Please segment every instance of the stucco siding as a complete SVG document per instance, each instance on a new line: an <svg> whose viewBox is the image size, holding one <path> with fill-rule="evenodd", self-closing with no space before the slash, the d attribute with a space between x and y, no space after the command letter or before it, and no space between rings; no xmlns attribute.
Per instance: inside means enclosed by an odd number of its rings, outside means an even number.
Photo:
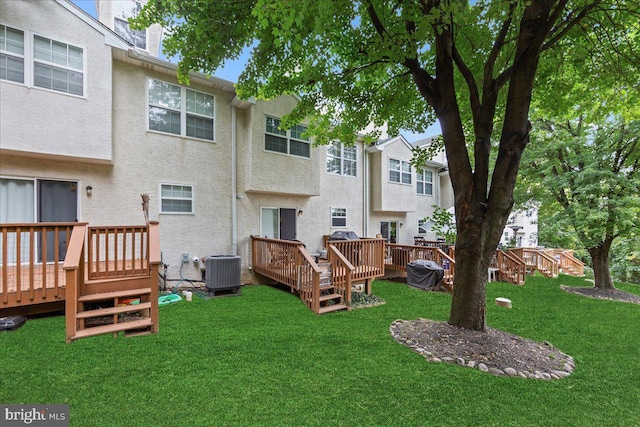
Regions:
<svg viewBox="0 0 640 427"><path fill-rule="evenodd" d="M412 152L403 141L398 139L394 142L386 145L380 153L374 153L372 160L372 194L372 206L374 211L396 212L409 212L416 211L415 168L411 167L411 184L396 183L390 181L389 172L389 159L393 159L406 162L410 161L412 157Z"/></svg>
<svg viewBox="0 0 640 427"><path fill-rule="evenodd" d="M33 156L55 156L61 158L80 158L85 161L112 162L112 141L111 124L112 102L111 48L105 45L105 37L94 29L86 25L69 11L50 2L4 1L0 5L1 24L24 31L25 43L25 84L0 81L0 102L2 106L0 118L0 148L6 153L10 151ZM33 86L33 35L40 36L84 49L84 75L83 96L77 96Z"/></svg>
<svg viewBox="0 0 640 427"><path fill-rule="evenodd" d="M232 199L231 176L231 95L225 92L212 90L203 85L193 84L192 89L214 94L215 98L215 142L205 141L146 130L147 101L146 88L148 77L178 84L176 77L151 72L129 64L114 62L114 123L115 149L113 174L110 188L118 190L120 203L99 202L104 208L100 220L118 224L135 212L134 218L143 219L140 211L141 193L150 194L150 218L160 220L161 249L164 263L169 265L170 272L174 277L181 265L183 253L188 253L190 258L216 254L227 254L231 252L231 211ZM191 185L193 192L193 214L160 214L160 184ZM186 277L197 278L199 267L190 262L182 268ZM123 216L123 204L126 200L127 213Z"/></svg>
<svg viewBox="0 0 640 427"><path fill-rule="evenodd" d="M248 159L252 161L241 163L244 187L238 190L245 192L253 192L313 196L320 195L320 150L311 147L310 158L302 157L265 150L265 121L267 116L278 119L291 112L297 101L293 96L284 96L269 101L258 101L252 109L252 116L250 140L245 141L245 146L241 147L243 159ZM286 175L282 173L286 170Z"/></svg>

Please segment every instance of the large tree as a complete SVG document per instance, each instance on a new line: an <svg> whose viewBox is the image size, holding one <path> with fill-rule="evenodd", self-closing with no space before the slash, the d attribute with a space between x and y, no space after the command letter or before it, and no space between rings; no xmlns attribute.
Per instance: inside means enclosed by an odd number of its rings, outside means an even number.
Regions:
<svg viewBox="0 0 640 427"><path fill-rule="evenodd" d="M437 118L440 122L455 198L457 229L456 254L456 275L449 324L476 330L485 330L485 292L487 269L511 210L521 156L529 140L530 125L528 117L537 66L544 54L569 34L588 34L592 28L581 25L588 17L599 22L616 36L626 32L616 15L638 10L638 0L532 0L522 1L372 0L357 1L337 0L283 1L255 0L216 1L198 0L150 0L138 21L142 26L157 22L170 30L164 45L168 55L180 54L179 72L184 80L190 70L212 72L227 58L237 57L244 47L254 45L250 60L237 85L240 96L266 98L295 93L301 96L301 102L283 122L283 127L308 118L311 134L319 144L338 139L346 143L353 142L356 134L371 123L388 126L390 134L402 129L422 131Z"/></svg>
<svg viewBox="0 0 640 427"><path fill-rule="evenodd" d="M553 84L541 84L536 87L531 116L534 124L530 147L524 154L516 196L544 204L546 212L553 212L546 226L546 234L555 233L554 240L561 236L572 236L590 253L595 279L595 288L613 288L609 267L609 255L615 239L637 239L640 235L640 89L640 59L637 52L640 35L637 30L622 37L613 34L616 43L612 50L603 42L612 37L607 28L593 24L593 30L584 38L566 37L539 68L537 79ZM637 12L623 14L619 19L631 19L640 22ZM557 87L563 88L562 96L558 95Z"/></svg>
<svg viewBox="0 0 640 427"><path fill-rule="evenodd" d="M604 117L599 125L587 124L580 120L557 123L543 120L532 135L532 143L522 162L523 184L529 191L529 195L537 201L545 203L557 203L560 207L553 216L554 226L573 232L590 254L594 271L594 282L596 288L609 289L614 287L609 268L609 255L612 244L616 238L640 238L640 121L627 123L620 119Z"/></svg>

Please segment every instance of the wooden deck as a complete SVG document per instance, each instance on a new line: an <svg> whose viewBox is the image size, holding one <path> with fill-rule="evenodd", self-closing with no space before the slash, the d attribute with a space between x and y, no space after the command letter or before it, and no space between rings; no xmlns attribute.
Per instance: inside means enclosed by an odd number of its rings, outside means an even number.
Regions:
<svg viewBox="0 0 640 427"><path fill-rule="evenodd" d="M403 272L406 272L406 265L411 262L418 260L432 260L444 268L444 275L442 285L450 292L452 291L455 274L455 259L445 253L437 246L412 245L390 244L385 244L385 256L384 265L385 269Z"/></svg>
<svg viewBox="0 0 640 427"><path fill-rule="evenodd" d="M330 242L327 247L327 258L318 262L309 254L302 242L252 237L252 268L254 272L290 287L292 293L296 293L314 313L319 314L338 309L350 309L352 286L357 283L364 283L366 292L370 292L372 279L384 275L383 255L385 242L381 239L362 239L355 241L344 241Z"/></svg>
<svg viewBox="0 0 640 427"><path fill-rule="evenodd" d="M66 277L63 262L32 264L18 266L14 265L2 266L0 276L0 314L2 309L46 302L51 302L51 298L56 301L65 299ZM127 260L123 261L115 261L94 263L94 267L90 269L88 263L85 263L84 274L84 283L90 283L89 274L90 270L98 272L106 277L117 277L116 271L123 269L130 271L135 271L141 268L146 269L148 264L146 260ZM108 272L114 272L110 276Z"/></svg>
<svg viewBox="0 0 640 427"><path fill-rule="evenodd" d="M102 333L123 331L140 333L142 328L148 333L157 332L158 267L160 262L159 235L158 223L154 222L146 226L108 227L88 227L86 223L60 223L0 224L0 315L28 314L65 309L67 336L67 341ZM110 327L93 328L85 326L85 320L102 315L105 309L114 317ZM128 311L142 313L145 321L138 324L119 324L117 315ZM128 295L132 292L140 298L141 306L126 308L118 307L119 295ZM95 310L85 303L96 300L104 301L103 305L110 308Z"/></svg>

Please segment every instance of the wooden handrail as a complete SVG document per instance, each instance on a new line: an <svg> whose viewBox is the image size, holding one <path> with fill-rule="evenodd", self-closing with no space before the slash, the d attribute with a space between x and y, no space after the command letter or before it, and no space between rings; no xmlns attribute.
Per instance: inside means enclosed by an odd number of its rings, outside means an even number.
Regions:
<svg viewBox="0 0 640 427"><path fill-rule="evenodd" d="M69 344L77 332L77 327L78 299L82 292L82 287L84 283L84 258L85 238L87 226L86 223L74 227L70 238L67 252L63 268L64 268L66 278L65 283L65 296L66 300L65 307L65 318L66 340Z"/></svg>
<svg viewBox="0 0 640 427"><path fill-rule="evenodd" d="M573 251L567 250L563 250L560 254L560 268L562 268L566 274L574 275L579 276L584 276L584 263L575 257L573 255Z"/></svg>
<svg viewBox="0 0 640 427"><path fill-rule="evenodd" d="M257 237L252 237L252 267L255 272L289 286L292 292L296 290L303 301L314 313L319 313L320 307L320 279L321 271L301 242Z"/></svg>
<svg viewBox="0 0 640 427"><path fill-rule="evenodd" d="M538 253L539 255L537 265L538 270L546 276L551 277L558 277L558 272L559 262L555 258L544 251L539 251Z"/></svg>
<svg viewBox="0 0 640 427"><path fill-rule="evenodd" d="M65 270L78 269L84 262L84 258L82 255L84 248L85 238L87 223L80 223L82 224L75 225L71 234L63 267Z"/></svg>
<svg viewBox="0 0 640 427"><path fill-rule="evenodd" d="M497 268L499 268L500 276L500 280L515 284L524 284L526 275L526 266L525 262L513 254L499 250L496 250Z"/></svg>
<svg viewBox="0 0 640 427"><path fill-rule="evenodd" d="M356 240L336 240L327 242L328 247L333 246L346 258L355 269L353 273L353 281L367 280L384 275L384 262L385 240L378 238L364 238Z"/></svg>
<svg viewBox="0 0 640 427"><path fill-rule="evenodd" d="M150 221L148 225L148 264L149 268L151 293L150 297L152 304L151 303L150 317L153 325L151 331L156 334L159 330L159 308L158 304L159 290L159 270L161 262L160 229L159 221Z"/></svg>
<svg viewBox="0 0 640 427"><path fill-rule="evenodd" d="M355 268L343 254L333 245L329 245L328 252L327 251L328 260L332 266L332 283L335 288L336 292L342 296L345 303L350 309L351 303L352 282Z"/></svg>

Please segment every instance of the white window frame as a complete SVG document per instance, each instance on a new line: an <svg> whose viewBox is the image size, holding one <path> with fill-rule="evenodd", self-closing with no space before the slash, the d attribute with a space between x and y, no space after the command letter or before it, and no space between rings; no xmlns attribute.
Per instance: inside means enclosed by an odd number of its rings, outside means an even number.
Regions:
<svg viewBox="0 0 640 427"><path fill-rule="evenodd" d="M25 32L22 30L4 25L0 25L0 36L4 39L4 43L0 45L0 55L5 56L4 63L6 67L7 78L1 78L0 80L20 84L24 84L27 77L25 69L27 47L26 42ZM7 44L7 29L22 33L22 54L5 49ZM22 61L22 80L13 80L8 78L9 73L8 60L10 59Z"/></svg>
<svg viewBox="0 0 640 427"><path fill-rule="evenodd" d="M279 129L281 119L266 114L263 122L265 139L264 142L264 150L273 153L283 154L306 159L311 159L311 142L308 138L304 138L299 135L303 133L308 129L307 126L300 124L295 125L291 128L286 130ZM284 140L287 152L278 150L267 148L267 136ZM306 144L309 156L292 153L292 143ZM269 119L273 121L272 127L276 130L270 132L267 127Z"/></svg>
<svg viewBox="0 0 640 427"><path fill-rule="evenodd" d="M141 49L147 51L147 42L148 36L147 29L139 30L134 30L130 28L129 23L127 18L119 17L114 17L114 32L136 48ZM118 30L117 21L120 21L121 25L124 25L124 35ZM139 46L137 42L143 38L144 46Z"/></svg>
<svg viewBox="0 0 640 427"><path fill-rule="evenodd" d="M394 183L405 185L412 185L411 172L411 163L392 158L389 158L388 165L388 176L389 182ZM397 180L392 177L397 174L398 178Z"/></svg>
<svg viewBox="0 0 640 427"><path fill-rule="evenodd" d="M176 215L189 215L194 214L194 186L189 184L167 183L160 183L159 186L159 213L165 215L165 214ZM191 203L191 207L190 211L183 211L163 210L163 201L166 200L184 201L188 201ZM191 192L191 197L167 196L168 197L163 196L163 190L166 186L177 187L189 188Z"/></svg>
<svg viewBox="0 0 640 427"><path fill-rule="evenodd" d="M344 176L353 177L357 177L357 147L354 145L350 146L346 146L342 143L338 141L334 141L333 143L327 146L327 152L326 169L327 173ZM338 170L334 171L329 169L332 163L338 163ZM350 155L354 156L351 159L346 157ZM352 165L352 168L347 168L346 165ZM352 170L352 174L348 172Z"/></svg>
<svg viewBox="0 0 640 427"><path fill-rule="evenodd" d="M62 93L73 96L84 97L86 90L86 75L85 71L86 61L86 53L84 48L37 34L33 34L32 56L31 61L33 65L32 74L33 87L37 87L41 89ZM82 85L82 89L81 93L70 92L68 87L67 90L57 89L53 87L54 79L52 75L51 79L52 87L40 86L36 84L36 69L38 65L51 69L51 71L57 70L68 73L76 73L81 75ZM51 56L50 60L40 58L36 58L36 37L49 42ZM60 64L53 61L54 51L53 44L64 45L66 48L66 64ZM70 54L70 48L76 49L81 51L81 69L69 63L73 58Z"/></svg>
<svg viewBox="0 0 640 427"><path fill-rule="evenodd" d="M156 132L164 135L168 135L213 143L216 138L216 96L210 93L195 90L179 85L150 77L147 78L146 93L147 104L146 124L148 132ZM180 90L179 108L158 103L152 104L150 97L150 86L153 81L161 83ZM151 128L152 121L150 120L151 108L155 108L180 114L180 133ZM187 122L190 117L199 118L212 121L212 139L195 136L187 135ZM210 116L206 114L190 111L187 108L187 95L191 93L198 94L211 98L212 108L212 112Z"/></svg>
<svg viewBox="0 0 640 427"><path fill-rule="evenodd" d="M418 169L416 172L416 186L417 194L431 196L433 196L433 180L434 174L432 170L426 169ZM427 173L431 176L431 180L426 180ZM427 188L430 188L430 191L427 192ZM423 187L421 192L420 187Z"/></svg>
<svg viewBox="0 0 640 427"><path fill-rule="evenodd" d="M1 81L16 84L23 85L29 88L41 90L78 98L86 98L88 90L87 81L87 61L86 48L58 39L51 38L45 35L1 24L6 28L21 32L23 36L23 52L21 57L15 53L4 50L0 50L5 55L22 59L23 65L23 82L5 79L0 79ZM36 85L35 78L36 65L38 64L51 69L61 70L65 72L72 72L80 74L82 78L82 93L78 94L63 90ZM37 37L49 41L51 45L55 42L61 45L65 45L68 53L70 47L77 49L82 51L82 62L81 69L68 64L64 65L43 59L37 59L35 53L36 44L34 39ZM67 52L67 60L70 59Z"/></svg>
<svg viewBox="0 0 640 427"><path fill-rule="evenodd" d="M348 223L347 208L343 207L330 207L331 221L331 228L346 228ZM344 221L343 225L336 224L336 221L340 221Z"/></svg>
<svg viewBox="0 0 640 427"><path fill-rule="evenodd" d="M274 239L280 239L280 230L279 226L280 220L280 208L271 206L260 207L260 236L269 238ZM271 212L269 217L276 220L273 225L273 235L269 236L264 227L265 211ZM275 212L275 218L273 215Z"/></svg>

